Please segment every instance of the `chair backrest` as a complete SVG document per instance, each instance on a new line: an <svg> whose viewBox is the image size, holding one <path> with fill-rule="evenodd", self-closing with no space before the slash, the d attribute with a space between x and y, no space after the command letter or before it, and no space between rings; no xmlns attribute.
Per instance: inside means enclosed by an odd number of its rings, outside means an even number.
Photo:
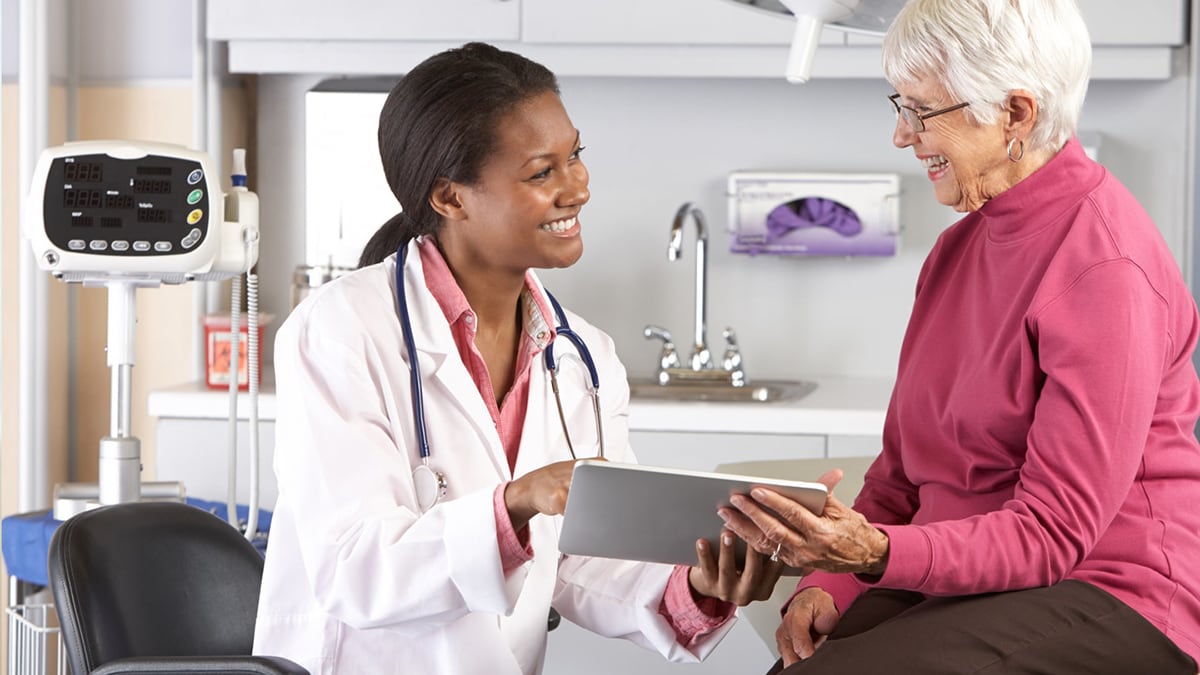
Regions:
<svg viewBox="0 0 1200 675"><path fill-rule="evenodd" d="M70 666L80 675L112 660L126 657L249 655L252 649L253 633L263 566L262 556L239 532L215 515L180 502L141 502L104 506L73 516L56 529L48 553L49 579Z"/></svg>

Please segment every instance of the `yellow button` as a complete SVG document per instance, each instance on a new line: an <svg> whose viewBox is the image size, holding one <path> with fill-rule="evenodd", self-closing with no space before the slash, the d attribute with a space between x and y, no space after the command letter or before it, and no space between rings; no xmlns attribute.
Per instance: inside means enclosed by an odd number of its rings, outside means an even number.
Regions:
<svg viewBox="0 0 1200 675"><path fill-rule="evenodd" d="M195 224L200 221L203 216L203 213L201 209L194 209L188 214L187 219L188 224Z"/></svg>

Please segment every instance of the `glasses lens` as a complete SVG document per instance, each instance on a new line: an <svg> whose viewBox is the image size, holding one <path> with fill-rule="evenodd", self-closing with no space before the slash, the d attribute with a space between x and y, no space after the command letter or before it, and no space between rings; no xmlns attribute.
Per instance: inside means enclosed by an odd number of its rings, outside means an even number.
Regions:
<svg viewBox="0 0 1200 675"><path fill-rule="evenodd" d="M919 132L924 131L925 126L918 112L910 108L899 103L898 99L898 95L892 95L887 98L892 104L895 110L896 117L902 117L914 132Z"/></svg>
<svg viewBox="0 0 1200 675"><path fill-rule="evenodd" d="M910 108L904 107L902 108L905 119L914 132L923 132L925 128L924 122L919 113Z"/></svg>

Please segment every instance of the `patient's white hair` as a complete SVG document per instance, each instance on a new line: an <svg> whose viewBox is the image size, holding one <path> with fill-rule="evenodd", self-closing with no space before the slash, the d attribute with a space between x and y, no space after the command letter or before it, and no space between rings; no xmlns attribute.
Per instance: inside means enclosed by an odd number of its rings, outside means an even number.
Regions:
<svg viewBox="0 0 1200 675"><path fill-rule="evenodd" d="M909 0L885 35L883 46L883 66L886 78L893 84L910 84L926 77L941 81L955 102L971 102L964 112L981 124L994 124L1011 90L1022 89L1032 92L1040 109L1037 122L1025 145L1030 149L1059 149L1076 131L1091 72L1092 50L1086 25L1074 0Z"/></svg>

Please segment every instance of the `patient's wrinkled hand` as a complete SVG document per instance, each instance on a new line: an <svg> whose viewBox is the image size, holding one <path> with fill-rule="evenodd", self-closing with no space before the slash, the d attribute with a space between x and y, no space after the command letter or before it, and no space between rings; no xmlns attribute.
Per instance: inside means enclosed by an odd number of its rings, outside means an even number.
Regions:
<svg viewBox="0 0 1200 675"><path fill-rule="evenodd" d="M731 499L732 508L722 508L717 511L728 527L758 551L766 553L777 552L778 557L793 567L841 573L883 574L886 568L890 546L886 533L870 524L864 516L844 504L833 495L832 489L841 478L841 470L834 469L817 479L831 489L822 514L814 514L802 505L765 487L754 487L750 497L735 494Z"/></svg>
<svg viewBox="0 0 1200 675"><path fill-rule="evenodd" d="M840 618L832 597L829 593L820 588L810 587L797 594L791 601L776 634L777 645L785 667L812 656L815 651L835 628Z"/></svg>

